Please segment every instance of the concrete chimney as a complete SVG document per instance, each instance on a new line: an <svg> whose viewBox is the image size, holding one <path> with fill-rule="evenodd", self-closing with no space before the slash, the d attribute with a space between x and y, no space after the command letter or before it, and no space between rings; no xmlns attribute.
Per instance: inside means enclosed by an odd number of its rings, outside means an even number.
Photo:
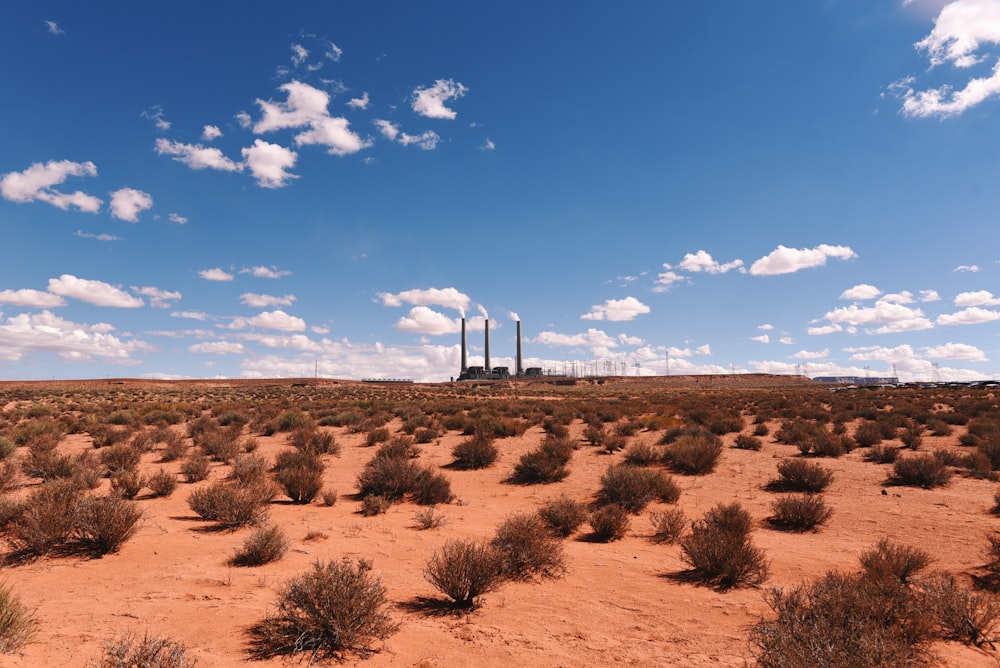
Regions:
<svg viewBox="0 0 1000 668"><path fill-rule="evenodd" d="M516 323L516 352L515 375L519 377L523 375L522 360L521 335L521 322L519 319Z"/></svg>
<svg viewBox="0 0 1000 668"><path fill-rule="evenodd" d="M487 318L485 321L485 362L484 369L487 374L491 371L490 358L490 350L489 327L489 321Z"/></svg>
<svg viewBox="0 0 1000 668"><path fill-rule="evenodd" d="M461 374L467 374L467 349L466 326L466 320L463 315L461 322Z"/></svg>

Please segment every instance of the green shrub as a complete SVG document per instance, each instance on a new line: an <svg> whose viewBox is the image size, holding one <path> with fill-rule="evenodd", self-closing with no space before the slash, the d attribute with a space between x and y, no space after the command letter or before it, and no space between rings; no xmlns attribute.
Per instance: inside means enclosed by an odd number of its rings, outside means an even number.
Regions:
<svg viewBox="0 0 1000 668"><path fill-rule="evenodd" d="M691 430L682 434L664 450L663 460L672 470L689 475L700 475L709 473L714 470L722 450L722 443L720 438L712 432L704 430Z"/></svg>
<svg viewBox="0 0 1000 668"><path fill-rule="evenodd" d="M832 511L822 499L820 495L805 494L782 497L772 502L771 506L772 514L767 520L776 528L789 531L802 532L812 530L826 523L832 515Z"/></svg>
<svg viewBox="0 0 1000 668"><path fill-rule="evenodd" d="M377 651L373 643L393 635L399 628L386 611L387 603L386 587L373 575L371 562L362 558L355 564L345 557L342 561L318 562L313 565L312 570L292 578L281 587L274 611L251 629L251 655L258 659L304 654L310 663L330 659L343 659L350 654L365 657Z"/></svg>
<svg viewBox="0 0 1000 668"><path fill-rule="evenodd" d="M502 559L491 544L473 540L452 539L433 553L424 570L424 577L433 586L448 597L459 607L474 608L479 597L498 588L504 580Z"/></svg>
<svg viewBox="0 0 1000 668"><path fill-rule="evenodd" d="M481 432L477 432L470 438L457 444L452 451L454 459L453 466L458 469L469 470L486 468L492 465L499 458L499 448L495 445L493 437Z"/></svg>
<svg viewBox="0 0 1000 668"><path fill-rule="evenodd" d="M715 505L702 518L692 523L691 531L680 540L683 561L691 566L691 574L701 582L725 589L747 585L753 586L761 583L767 579L769 567L763 551L754 546L750 538L752 520L748 512L737 503Z"/></svg>
<svg viewBox="0 0 1000 668"><path fill-rule="evenodd" d="M236 566L257 566L279 560L286 554L289 547L289 541L282 528L272 525L266 525L255 529L246 539L240 548L232 558L231 563Z"/></svg>
<svg viewBox="0 0 1000 668"><path fill-rule="evenodd" d="M526 484L537 483L551 483L564 479L569 473L567 466L573 454L573 445L568 437L555 437L550 435L545 438L536 450L523 454L514 468L511 478L513 482Z"/></svg>
<svg viewBox="0 0 1000 668"><path fill-rule="evenodd" d="M675 503L680 495L680 489L672 477L660 471L626 464L610 465L601 478L601 487L598 493L598 501L604 505L617 504L630 513L638 513L654 500L659 500L665 503Z"/></svg>
<svg viewBox="0 0 1000 668"><path fill-rule="evenodd" d="M528 579L535 576L550 577L557 577L563 574L566 568L562 542L551 534L542 520L536 513L521 513L508 516L498 527L491 544L499 556L504 577L510 579Z"/></svg>
<svg viewBox="0 0 1000 668"><path fill-rule="evenodd" d="M551 500L540 507L538 511L540 517L554 535L565 538L577 530L587 519L587 512L584 504L564 495Z"/></svg>

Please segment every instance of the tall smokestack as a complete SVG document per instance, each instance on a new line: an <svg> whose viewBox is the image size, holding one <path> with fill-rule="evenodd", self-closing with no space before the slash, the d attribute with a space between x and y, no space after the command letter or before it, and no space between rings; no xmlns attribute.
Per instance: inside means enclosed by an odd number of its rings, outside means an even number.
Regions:
<svg viewBox="0 0 1000 668"><path fill-rule="evenodd" d="M463 315L461 322L461 373L463 374L467 373L467 349L466 326L466 320Z"/></svg>
<svg viewBox="0 0 1000 668"><path fill-rule="evenodd" d="M485 364L484 369L487 374L491 371L490 358L490 350L489 327L489 321L487 318L485 321Z"/></svg>
<svg viewBox="0 0 1000 668"><path fill-rule="evenodd" d="M521 376L523 372L522 365L521 331L521 321L517 319L516 326L516 351L515 376Z"/></svg>

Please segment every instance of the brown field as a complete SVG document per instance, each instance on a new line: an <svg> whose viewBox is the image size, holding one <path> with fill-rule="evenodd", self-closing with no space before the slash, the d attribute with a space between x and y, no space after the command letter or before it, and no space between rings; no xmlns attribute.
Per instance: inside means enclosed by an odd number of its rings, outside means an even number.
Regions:
<svg viewBox="0 0 1000 668"><path fill-rule="evenodd" d="M170 497L154 497L146 487L130 502L143 513L138 531L114 552L98 557L78 549L58 548L43 556L16 554L8 539L0 544L6 560L1 580L34 612L33 635L16 653L0 655L0 666L98 666L103 644L124 632L160 636L181 643L201 667L247 665L250 628L273 610L282 583L320 561L367 558L387 592L387 611L400 628L384 640L374 640L370 657L346 653L344 663L369 666L753 666L749 626L772 615L763 595L771 587L787 588L814 580L829 571L858 572L860 554L884 537L931 554L931 570L952 573L967 588L996 580L985 576L987 536L1000 529L1000 517L991 513L998 488L993 471L970 470L969 455L988 447L965 436L972 426L984 443L1000 433L999 399L987 391L962 388L860 390L833 393L806 380L764 376L714 376L555 382L386 385L330 381L232 381L166 382L126 380L0 383L0 438L23 441L10 456L26 462L33 437L26 425L55 425L61 455L101 454L111 446L95 448L95 436L118 430L141 451L138 468L145 477L165 467L179 482ZM607 543L593 542L586 524L563 540L565 574L505 582L471 610L453 609L423 575L428 559L451 538L490 539L501 522L562 495L592 505L609 466L624 460L627 451L594 446L584 438L588 420L625 435L626 447L646 443L658 453L670 447L659 442L670 427L701 425L721 433L723 448L713 472L687 476L656 462L649 467L670 475L682 491L675 505L654 501L634 515L623 539ZM233 566L230 560L254 529L220 530L191 511L189 495L229 476L231 464L213 460L207 480L188 484L180 473L183 459L163 462L164 442L146 443L135 435L165 427L183 436L184 456L197 449L187 427L197 417L208 430L243 421L240 444L256 439L254 452L273 463L278 453L293 448L282 422L306 421L316 431L332 434L341 452L324 455L323 489L337 491L336 503L293 504L282 491L266 506L269 524L282 528L289 540L289 551L277 562L251 567ZM687 578L680 545L653 541L653 514L675 506L693 521L718 504L736 501L754 517L752 540L770 562L766 583L721 590ZM408 499L392 504L384 514L362 516L357 477L379 447L368 445L371 432L382 425L393 437L419 427L434 431L414 461L448 477L455 501L437 507L445 523L425 530L414 517L425 508ZM798 443L778 443L774 434L799 415L829 430L839 423L850 437L865 420L886 426L884 443L911 456L898 435L904 426L917 425L921 438L918 453L949 452L950 482L930 489L889 483L894 466L865 460L870 448L857 447L839 457L802 456ZM774 500L786 493L768 490L780 462L795 458L817 463L832 471L833 481L821 496L833 513L817 531L783 532L767 521ZM509 479L520 458L540 445L552 423L565 424L575 446L565 479L547 484L514 484ZM524 433L495 439L500 455L492 467L476 470L454 469L452 451L477 424ZM988 641L978 647L932 633L923 647L929 664L947 666L1000 665L1000 655ZM43 481L24 473L2 498L25 500ZM732 448L738 433L749 435L760 424L767 426L760 450ZM86 495L106 496L112 483L104 476ZM281 657L250 662L252 666L287 665ZM950 425L951 434L934 436L928 424Z"/></svg>

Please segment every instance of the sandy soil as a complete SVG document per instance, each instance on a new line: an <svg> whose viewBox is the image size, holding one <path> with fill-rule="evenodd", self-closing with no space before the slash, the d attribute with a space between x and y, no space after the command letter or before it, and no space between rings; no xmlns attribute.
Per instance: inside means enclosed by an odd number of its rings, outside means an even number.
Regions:
<svg viewBox="0 0 1000 668"><path fill-rule="evenodd" d="M589 502L607 465L622 458L585 445L575 452L569 477L556 484L523 486L503 482L520 456L540 443L543 430L534 426L524 436L498 440L503 455L494 467L480 471L446 471L458 500L442 509L448 523L436 529L418 531L413 520L419 507L406 503L393 506L385 516L362 517L353 495L357 473L373 454L362 435L332 428L343 448L340 456L327 458L326 483L341 494L335 506L295 506L278 500L270 506L271 521L285 529L293 546L283 561L254 568L235 568L226 563L251 530L213 531L185 503L195 485L181 484L171 498L138 498L145 517L141 530L116 553L102 558L48 558L5 569L1 578L37 611L36 635L19 656L0 656L1 666L84 666L99 656L102 641L124 630L164 636L183 642L202 667L246 665L246 629L265 615L280 583L307 569L313 561L363 556L371 559L388 592L400 631L380 645L380 652L365 660L349 659L349 665L438 667L450 666L745 666L750 659L745 629L767 610L760 589L715 590L671 578L684 569L678 546L651 542L650 513L662 507L654 504L634 519L626 539L608 544L591 543L576 535L564 542L569 572L561 579L504 585L471 614L440 615L414 609L416 599L440 595L423 579L423 568L432 552L452 536L489 538L498 524L511 513L531 510L560 493ZM884 486L889 467L863 462L859 449L841 458L821 460L836 476L825 498L835 511L828 525L816 533L796 534L772 530L764 522L775 494L763 490L781 458L798 455L797 449L766 438L762 452L726 448L715 472L705 476L674 476L684 491L677 505L693 520L720 501L739 500L760 522L753 539L771 560L770 586L792 586L831 569L856 570L859 553L885 535L934 554L934 567L962 574L981 566L986 533L1000 528L1000 519L988 513L997 483L956 476L948 487L932 490ZM1000 665L997 652L938 642L932 649L942 665L966 667ZM438 466L451 462L451 448L464 437L454 432L423 448L421 462ZM286 434L260 438L260 452L270 457L286 446ZM89 436L73 434L60 446L70 452L91 448ZM959 432L945 438L925 437L924 449L956 446ZM160 464L156 452L144 455L142 467L149 472L162 465L176 472L179 463ZM229 467L215 463L208 483L226 476ZM658 434L645 432L633 438L654 442ZM577 421L570 430L578 436L584 427ZM277 659L254 665L286 665Z"/></svg>

